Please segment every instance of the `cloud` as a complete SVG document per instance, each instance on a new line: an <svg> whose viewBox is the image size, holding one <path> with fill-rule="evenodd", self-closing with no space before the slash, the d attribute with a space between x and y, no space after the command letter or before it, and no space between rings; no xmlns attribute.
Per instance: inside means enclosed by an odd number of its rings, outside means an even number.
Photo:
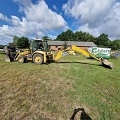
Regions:
<svg viewBox="0 0 120 120"><path fill-rule="evenodd" d="M120 33L119 35L120 28L119 23L120 25L120 2L116 0L98 0L100 1L92 0L68 0L68 2L67 3L63 5L63 9L66 15L72 16L74 18L79 22L80 28L79 26L78 30L82 30L88 32L89 32L96 36L104 32L110 36L108 37L115 38L120 38ZM113 30L114 28L114 32Z"/></svg>
<svg viewBox="0 0 120 120"><path fill-rule="evenodd" d="M11 39L6 42L11 41L16 34L16 36L20 36L33 37L31 38L38 36L38 38L40 38L45 35L45 36L48 35L48 36L54 31L64 30L68 28L67 24L61 15L60 15L48 8L48 5L42 0L38 1L34 4L30 1L32 0L15 0L13 1L18 3L20 7L19 11L24 13L24 16L21 18L18 17L13 15L11 17L9 20L9 21L8 20L6 16L2 14L0 14L0 19L4 20L8 21L11 26L6 25L0 26L0 31L2 31L2 33L0 33L0 39Z"/></svg>
<svg viewBox="0 0 120 120"><path fill-rule="evenodd" d="M24 7L27 6L28 6L28 7L32 5L32 4L31 0L14 0L12 1L17 2Z"/></svg>
<svg viewBox="0 0 120 120"><path fill-rule="evenodd" d="M57 9L56 5L53 5L53 9L56 10L57 10Z"/></svg>
<svg viewBox="0 0 120 120"><path fill-rule="evenodd" d="M10 20L6 17L8 16L6 16L1 13L0 14L0 20L8 21Z"/></svg>
<svg viewBox="0 0 120 120"><path fill-rule="evenodd" d="M53 30L55 29L64 28L64 26L68 25L67 24L61 15L57 14L57 13L52 11L52 10L48 8L47 4L43 1L39 1L38 4L34 4L30 7L26 7L24 10L26 17L28 21L33 21L33 22L35 21L40 24L42 23L42 26L46 29L50 30L54 29ZM55 24L56 23L58 24Z"/></svg>
<svg viewBox="0 0 120 120"><path fill-rule="evenodd" d="M120 2L116 2L112 7L112 8L109 13L105 18L103 24L101 26L101 32L103 30L105 32L109 34L111 38L115 38L117 35L119 39L120 37L120 11L119 13L120 9Z"/></svg>

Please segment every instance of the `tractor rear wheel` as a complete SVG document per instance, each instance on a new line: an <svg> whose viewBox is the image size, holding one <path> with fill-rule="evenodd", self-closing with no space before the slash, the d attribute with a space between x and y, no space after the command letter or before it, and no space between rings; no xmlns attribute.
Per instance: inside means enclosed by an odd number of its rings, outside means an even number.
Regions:
<svg viewBox="0 0 120 120"><path fill-rule="evenodd" d="M34 54L33 57L33 62L36 64L42 64L43 62L43 55L39 54Z"/></svg>

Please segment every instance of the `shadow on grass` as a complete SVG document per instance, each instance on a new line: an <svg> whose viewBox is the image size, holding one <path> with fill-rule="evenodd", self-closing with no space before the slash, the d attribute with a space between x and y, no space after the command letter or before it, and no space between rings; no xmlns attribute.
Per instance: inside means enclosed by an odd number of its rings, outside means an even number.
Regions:
<svg viewBox="0 0 120 120"><path fill-rule="evenodd" d="M51 61L53 62L49 62L41 64L41 65L46 64L44 65L48 65L52 63L60 64L65 63L73 63L86 64L96 66L100 66L101 68L101 66L105 68L111 69L111 67L107 65L99 64L88 63L82 62L74 62L76 61L68 62L57 62ZM26 60L25 63L30 63L28 62L34 63L32 61ZM12 62L16 62L18 61L9 60Z"/></svg>
<svg viewBox="0 0 120 120"><path fill-rule="evenodd" d="M76 63L85 64L97 66L102 66L102 65L90 63L80 62L71 61L73 62L54 62L58 64L65 63Z"/></svg>
<svg viewBox="0 0 120 120"><path fill-rule="evenodd" d="M74 111L70 119L70 120L74 120L76 115L79 111L81 111L80 120L92 120L92 118L85 112L84 108L77 108L79 109L74 109Z"/></svg>
<svg viewBox="0 0 120 120"><path fill-rule="evenodd" d="M65 63L75 63L86 64L96 66L100 66L101 68L101 66L105 68L111 69L111 67L107 65L100 63L102 64L95 64L91 63L79 62L71 61L73 62L54 62L58 64Z"/></svg>

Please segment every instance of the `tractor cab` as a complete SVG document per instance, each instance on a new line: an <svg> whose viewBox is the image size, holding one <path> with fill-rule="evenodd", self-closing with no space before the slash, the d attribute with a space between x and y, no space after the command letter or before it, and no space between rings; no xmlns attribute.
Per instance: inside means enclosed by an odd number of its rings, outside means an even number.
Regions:
<svg viewBox="0 0 120 120"><path fill-rule="evenodd" d="M32 40L30 43L30 47L31 53L32 53L38 50L40 51L49 52L50 51L49 48L47 41L39 40Z"/></svg>

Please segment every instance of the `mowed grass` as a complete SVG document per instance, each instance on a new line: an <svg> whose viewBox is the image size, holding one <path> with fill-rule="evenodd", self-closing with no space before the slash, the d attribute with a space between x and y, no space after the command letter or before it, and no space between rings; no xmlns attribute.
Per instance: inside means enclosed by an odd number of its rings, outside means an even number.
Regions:
<svg viewBox="0 0 120 120"><path fill-rule="evenodd" d="M30 62L22 64L17 62L5 63L4 60L5 55L0 54L0 113L0 119L3 120L69 120L72 115L75 108L83 108L88 116L93 120L120 120L120 59L110 59L109 61L113 62L115 66L113 70L102 67L99 62L95 61L96 60L87 59L80 55L74 56L66 56L60 59L57 63L53 63L40 65L36 65ZM81 117L81 112L78 112L75 117L75 120L83 120Z"/></svg>

